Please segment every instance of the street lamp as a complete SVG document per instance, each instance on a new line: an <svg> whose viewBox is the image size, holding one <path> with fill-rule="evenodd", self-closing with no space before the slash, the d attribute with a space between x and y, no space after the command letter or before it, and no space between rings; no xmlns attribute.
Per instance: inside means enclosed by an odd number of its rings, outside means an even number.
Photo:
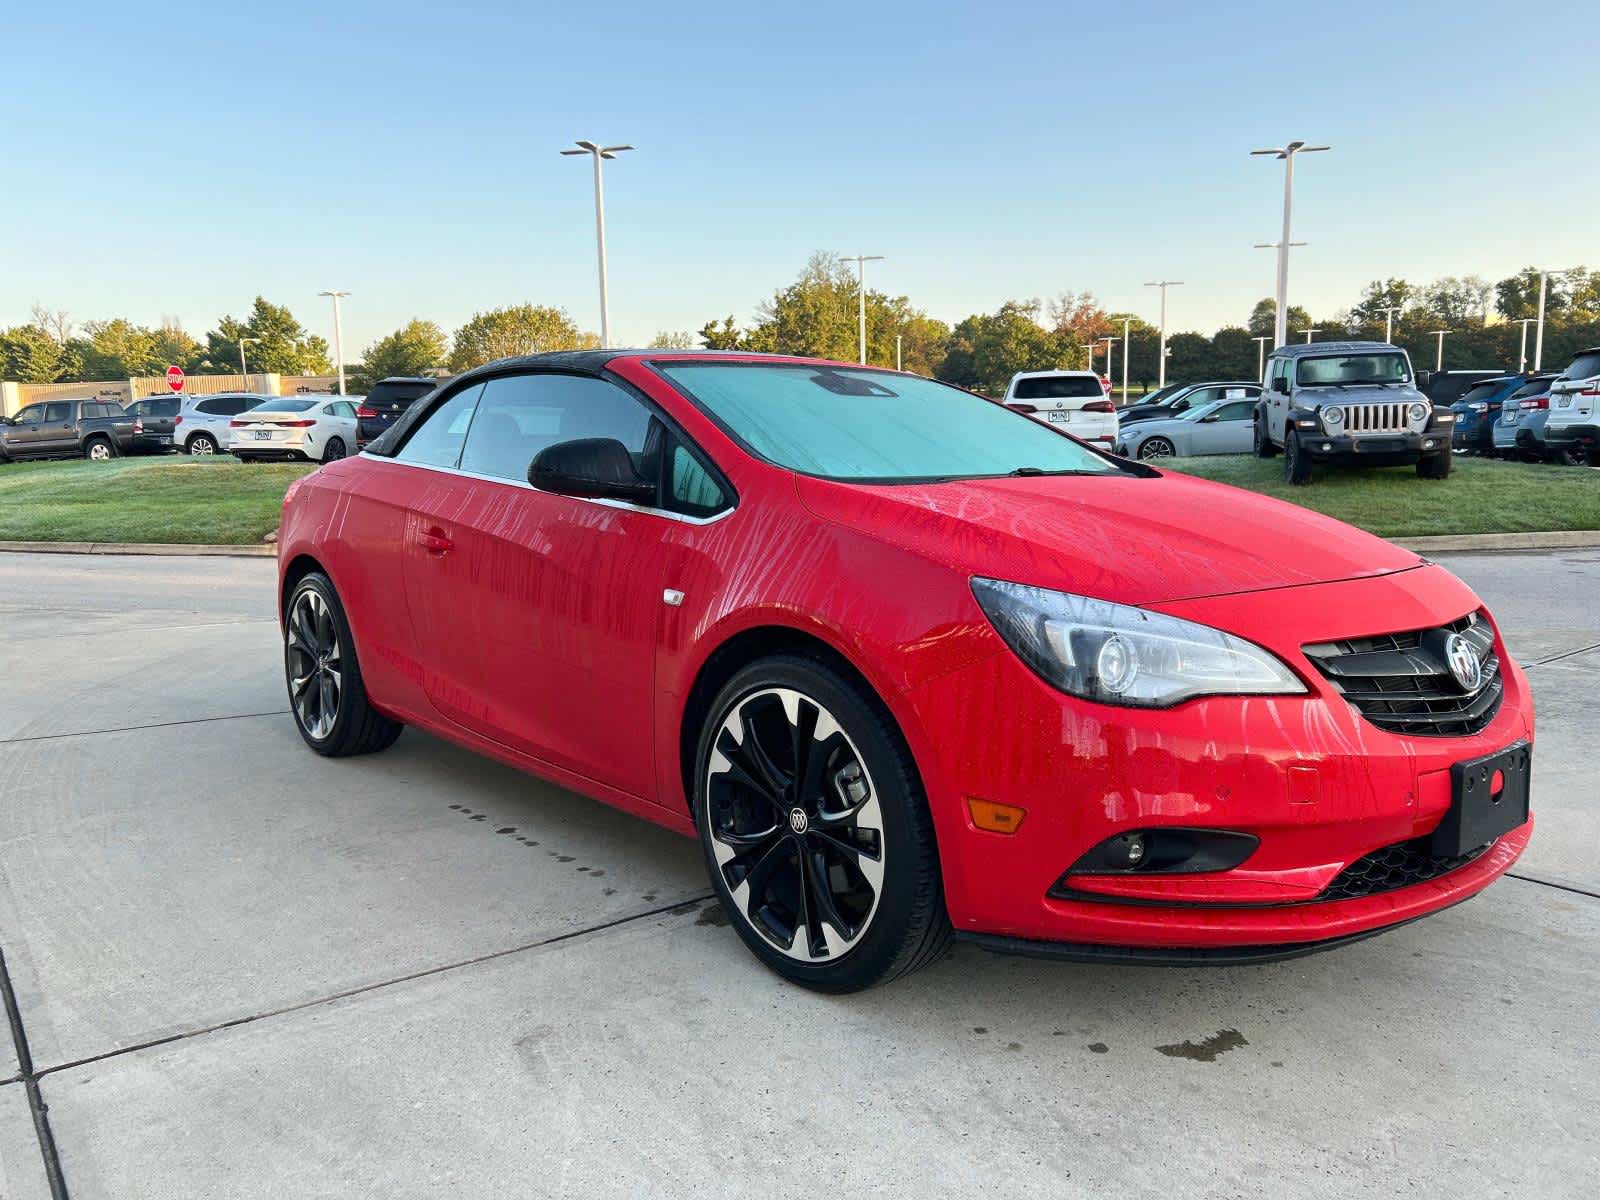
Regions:
<svg viewBox="0 0 1600 1200"><path fill-rule="evenodd" d="M857 255L855 256L840 256L843 262L856 262L858 269L858 300L859 362L865 366L867 362L866 319L865 302L864 265L866 261L883 261L884 255Z"/></svg>
<svg viewBox="0 0 1600 1200"><path fill-rule="evenodd" d="M1171 286L1183 286L1183 281L1161 280L1163 281L1147 282L1144 286L1158 287L1161 293L1160 312L1160 332L1158 374L1158 387L1165 387L1165 376L1167 352L1166 343L1166 309L1167 289Z"/></svg>
<svg viewBox="0 0 1600 1200"><path fill-rule="evenodd" d="M1273 339L1269 336L1258 336L1251 339L1258 345L1258 382L1262 381L1264 374L1264 353L1266 344Z"/></svg>
<svg viewBox="0 0 1600 1200"><path fill-rule="evenodd" d="M1128 387L1129 361L1131 357L1131 344L1130 337L1131 317L1124 317L1124 331L1122 342L1125 348L1122 375L1122 401L1125 405L1128 400Z"/></svg>
<svg viewBox="0 0 1600 1200"><path fill-rule="evenodd" d="M1282 234L1278 246L1278 261L1274 336L1278 345L1285 344L1287 328L1286 323L1289 250L1292 244L1291 237L1294 159L1297 154L1326 151L1330 146L1309 146L1301 141L1294 141L1281 148L1256 149L1250 152L1252 156L1271 156L1282 160L1285 164L1284 179L1284 201Z"/></svg>
<svg viewBox="0 0 1600 1200"><path fill-rule="evenodd" d="M608 308L603 189L601 159L615 159L618 153L635 149L629 144L601 146L591 140L577 140L576 148L559 151L564 156L591 155L593 164L599 279L601 330L601 348L609 348L609 317Z"/></svg>
<svg viewBox="0 0 1600 1200"><path fill-rule="evenodd" d="M1308 328L1301 330L1296 330L1295 332L1305 334L1305 344L1312 343L1312 335L1322 330L1315 328Z"/></svg>
<svg viewBox="0 0 1600 1200"><path fill-rule="evenodd" d="M1536 318L1525 318L1517 320L1521 327L1519 354L1519 373L1526 373L1527 365L1527 341L1528 325L1536 323Z"/></svg>
<svg viewBox="0 0 1600 1200"><path fill-rule="evenodd" d="M1385 313L1386 319L1386 324L1385 343L1392 343L1392 331L1394 314L1402 310L1402 306L1387 306L1379 310Z"/></svg>
<svg viewBox="0 0 1600 1200"><path fill-rule="evenodd" d="M1572 273L1576 268L1558 270L1542 269L1538 272L1540 281L1534 363L1534 368L1536 372L1542 368L1542 353L1544 334L1544 323L1547 293L1547 277L1551 275L1562 276Z"/></svg>
<svg viewBox="0 0 1600 1200"><path fill-rule="evenodd" d="M245 378L242 387L248 388L248 373L246 363L245 347L246 343L258 343L262 339L255 337L242 337L238 339L241 369L241 376Z"/></svg>
<svg viewBox="0 0 1600 1200"><path fill-rule="evenodd" d="M1436 364L1435 371L1442 370L1442 350L1444 337L1453 331L1446 329L1438 329L1433 331L1429 331L1430 335L1437 336Z"/></svg>
<svg viewBox="0 0 1600 1200"><path fill-rule="evenodd" d="M1110 336L1106 336L1100 339L1106 343L1106 360L1105 375L1108 391L1111 385L1113 354L1113 347L1120 339Z"/></svg>
<svg viewBox="0 0 1600 1200"><path fill-rule="evenodd" d="M340 309L340 299L351 295L348 291L326 290L317 293L323 297L332 298L334 322L334 338L338 380L338 391L341 396L346 395L346 385L344 363L342 355L342 333Z"/></svg>
<svg viewBox="0 0 1600 1200"><path fill-rule="evenodd" d="M903 370L902 361L902 347L903 335L897 333L895 338L896 352L896 371Z"/></svg>

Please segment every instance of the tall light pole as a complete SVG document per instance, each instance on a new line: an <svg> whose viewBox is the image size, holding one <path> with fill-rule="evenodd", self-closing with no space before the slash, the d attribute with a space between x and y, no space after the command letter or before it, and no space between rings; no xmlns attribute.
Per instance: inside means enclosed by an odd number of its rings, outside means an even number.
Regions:
<svg viewBox="0 0 1600 1200"><path fill-rule="evenodd" d="M1392 343L1392 331L1394 314L1402 310L1402 306L1394 305L1396 306L1386 306L1380 310L1386 315L1386 322L1385 343Z"/></svg>
<svg viewBox="0 0 1600 1200"><path fill-rule="evenodd" d="M865 303L864 265L868 261L883 261L884 255L856 255L854 256L840 256L843 262L856 262L858 269L858 315L859 361L864 366L867 362L866 316Z"/></svg>
<svg viewBox="0 0 1600 1200"><path fill-rule="evenodd" d="M1519 373L1526 373L1527 365L1527 343L1528 325L1535 323L1536 318L1524 318L1517 321L1521 325L1519 355Z"/></svg>
<svg viewBox="0 0 1600 1200"><path fill-rule="evenodd" d="M896 371L903 370L902 361L902 345L903 335L897 334L895 338L896 352Z"/></svg>
<svg viewBox="0 0 1600 1200"><path fill-rule="evenodd" d="M1288 266L1291 237L1294 159L1297 154L1326 151L1330 146L1309 146L1301 141L1291 141L1284 147L1253 150L1251 156L1272 156L1284 161L1284 200L1282 234L1278 247L1278 259L1275 324L1274 333L1277 345L1283 345L1286 339Z"/></svg>
<svg viewBox="0 0 1600 1200"><path fill-rule="evenodd" d="M595 201L601 326L601 348L609 348L609 314L608 310L603 187L601 160L615 158L618 153L635 149L629 144L601 146L591 140L577 140L575 148L559 151L564 156L590 155L593 160L594 194Z"/></svg>
<svg viewBox="0 0 1600 1200"><path fill-rule="evenodd" d="M319 296L331 298L333 306L335 351L338 380L338 394L342 396L346 394L346 386L344 362L342 355L342 333L340 307L340 299L351 295L349 291L325 290L319 292Z"/></svg>
<svg viewBox="0 0 1600 1200"><path fill-rule="evenodd" d="M1264 355L1266 344L1272 340L1271 335L1253 337L1252 339L1258 346L1258 373L1257 377L1258 383L1262 381L1264 374Z"/></svg>
<svg viewBox="0 0 1600 1200"><path fill-rule="evenodd" d="M1105 375L1108 391L1111 385L1113 354L1114 345L1121 339L1111 336L1107 336L1100 339L1106 343L1106 360Z"/></svg>
<svg viewBox="0 0 1600 1200"><path fill-rule="evenodd" d="M1166 355L1166 309L1167 289L1171 286L1183 286L1183 281L1162 280L1162 281L1147 282L1144 286L1158 287L1161 293L1160 312L1160 332L1158 372L1158 388L1165 386Z"/></svg>
<svg viewBox="0 0 1600 1200"><path fill-rule="evenodd" d="M1432 335L1437 337L1436 364L1435 372L1442 370L1442 350L1444 337L1453 331L1446 329L1438 329L1428 332Z"/></svg>
<svg viewBox="0 0 1600 1200"><path fill-rule="evenodd" d="M1131 317L1124 317L1124 334L1122 340L1125 348L1122 375L1122 400L1125 405L1128 400L1128 389L1129 361L1131 357L1131 344L1130 337Z"/></svg>
<svg viewBox="0 0 1600 1200"><path fill-rule="evenodd" d="M1305 344L1312 343L1312 335L1322 330L1315 328L1308 328L1301 330L1296 330L1295 332L1305 334Z"/></svg>
<svg viewBox="0 0 1600 1200"><path fill-rule="evenodd" d="M261 339L254 337L240 337L238 341L241 369L241 375L244 379L243 387L248 387L248 373L246 363L245 344L250 343L258 343Z"/></svg>
<svg viewBox="0 0 1600 1200"><path fill-rule="evenodd" d="M1562 269L1558 270L1540 269L1539 274L1540 281L1534 363L1534 371L1539 371L1542 367L1542 351L1544 335L1544 323L1547 294L1547 281L1549 275L1564 276L1574 269Z"/></svg>

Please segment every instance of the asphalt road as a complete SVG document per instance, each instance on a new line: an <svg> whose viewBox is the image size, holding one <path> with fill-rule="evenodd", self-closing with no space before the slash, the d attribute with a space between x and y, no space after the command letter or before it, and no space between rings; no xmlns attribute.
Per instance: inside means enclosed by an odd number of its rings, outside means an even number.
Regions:
<svg viewBox="0 0 1600 1200"><path fill-rule="evenodd" d="M50 1195L40 1129L52 1136L65 1193L75 1197L978 1195L1007 1196L1594 1196L1600 1193L1600 793L1592 774L1600 724L1600 552L1450 558L1495 610L1532 678L1539 707L1535 841L1515 872L1468 905L1341 951L1270 966L1192 970L1105 968L998 958L964 946L924 973L863 996L825 999L784 985L756 965L713 908L694 844L411 731L382 756L330 763L305 751L285 714L268 561L0 556L0 941L29 1062L0 1030L0 1198L34 1200Z"/></svg>

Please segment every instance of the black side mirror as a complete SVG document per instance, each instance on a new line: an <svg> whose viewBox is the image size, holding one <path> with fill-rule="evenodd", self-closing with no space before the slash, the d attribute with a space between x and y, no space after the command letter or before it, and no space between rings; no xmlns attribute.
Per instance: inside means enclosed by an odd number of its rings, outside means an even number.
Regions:
<svg viewBox="0 0 1600 1200"><path fill-rule="evenodd" d="M1272 380L1271 388L1274 392L1286 395L1290 393L1287 379L1282 377L1277 377Z"/></svg>
<svg viewBox="0 0 1600 1200"><path fill-rule="evenodd" d="M1212 413L1201 418L1201 423L1214 423L1220 420L1219 414Z"/></svg>
<svg viewBox="0 0 1600 1200"><path fill-rule="evenodd" d="M543 491L589 499L614 499L647 506L656 502L656 484L639 475L629 452L621 442L608 438L587 438L566 441L547 447L533 459L528 472L529 483Z"/></svg>

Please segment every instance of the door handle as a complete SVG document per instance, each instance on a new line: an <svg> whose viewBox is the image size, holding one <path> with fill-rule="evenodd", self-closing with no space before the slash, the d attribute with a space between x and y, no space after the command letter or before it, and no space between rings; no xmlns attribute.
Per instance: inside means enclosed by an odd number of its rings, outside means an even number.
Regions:
<svg viewBox="0 0 1600 1200"><path fill-rule="evenodd" d="M418 544L431 553L441 555L448 552L454 548L452 540L441 530L435 527L427 530L418 535Z"/></svg>

